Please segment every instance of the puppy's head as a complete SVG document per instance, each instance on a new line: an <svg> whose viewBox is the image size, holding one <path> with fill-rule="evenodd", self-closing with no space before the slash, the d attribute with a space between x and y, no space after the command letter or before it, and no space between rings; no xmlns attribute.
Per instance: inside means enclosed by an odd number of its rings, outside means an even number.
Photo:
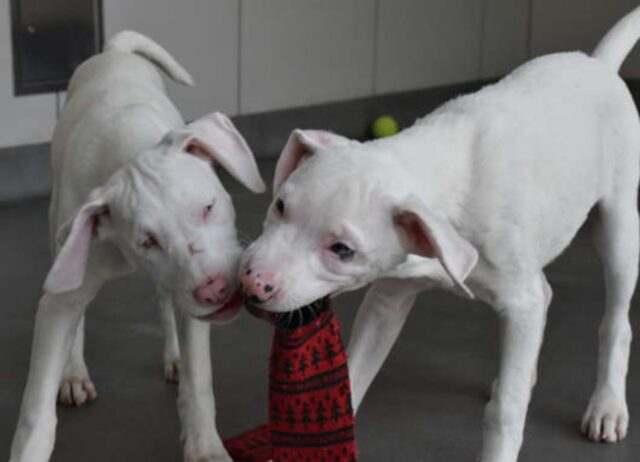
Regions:
<svg viewBox="0 0 640 462"><path fill-rule="evenodd" d="M466 290L463 280L477 262L477 251L455 231L452 225L432 212L415 196L416 186L407 183L408 177L384 142L360 144L327 132L295 130L292 134L278 162L274 182L274 199L265 221L263 233L245 252L240 269L240 279L249 302L268 311L281 312L293 310L324 296L358 288L394 269L411 254L438 259L456 284Z"/></svg>
<svg viewBox="0 0 640 462"><path fill-rule="evenodd" d="M217 321L225 321L234 317L242 303L237 290L237 266L241 251L236 235L234 209L230 198L212 168L212 162L220 165L253 192L263 192L264 185L249 147L227 117L214 113L169 133L158 145L140 154L132 164L118 171L101 187L93 191L87 201L58 233L60 250L45 283L45 290L53 294L76 289L82 285L92 249L107 245L115 246L130 265L140 267L151 276L161 290L171 295L175 304L192 315Z"/></svg>

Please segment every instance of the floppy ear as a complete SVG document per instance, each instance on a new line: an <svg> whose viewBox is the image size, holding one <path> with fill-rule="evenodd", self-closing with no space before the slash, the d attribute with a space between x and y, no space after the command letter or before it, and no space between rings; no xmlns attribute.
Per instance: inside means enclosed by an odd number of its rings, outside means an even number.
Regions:
<svg viewBox="0 0 640 462"><path fill-rule="evenodd" d="M56 294L74 290L80 287L83 282L88 259L91 240L98 236L100 229L109 218L109 208L101 198L84 204L71 220L62 226L58 232L58 238L65 241L58 253L44 283L44 290L49 293Z"/></svg>
<svg viewBox="0 0 640 462"><path fill-rule="evenodd" d="M304 159L312 154L320 147L345 144L351 140L327 131L317 130L304 130L296 129L291 134L279 158L276 168L274 178L273 193L275 195L281 186L286 180L299 166Z"/></svg>
<svg viewBox="0 0 640 462"><path fill-rule="evenodd" d="M403 232L408 250L411 253L431 258L437 258L455 284L467 294L470 298L474 298L473 294L463 282L476 264L478 259L478 254L475 248L455 230L449 222L438 217L431 213L416 199L410 199L407 204L394 208L392 212L394 224Z"/></svg>
<svg viewBox="0 0 640 462"><path fill-rule="evenodd" d="M210 162L214 162L222 166L237 180L254 193L263 193L266 189L265 183L261 177L253 154L247 143L228 117L218 111L198 119L184 127L174 130L169 135L169 139L174 144L178 143L184 151Z"/></svg>

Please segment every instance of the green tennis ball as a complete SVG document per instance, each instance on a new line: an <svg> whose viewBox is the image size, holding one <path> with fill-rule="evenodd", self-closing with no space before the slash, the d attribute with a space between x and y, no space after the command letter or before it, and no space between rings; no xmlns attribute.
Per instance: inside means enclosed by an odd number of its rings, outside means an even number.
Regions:
<svg viewBox="0 0 640 462"><path fill-rule="evenodd" d="M375 139L382 138L391 136L397 134L399 130L399 126L397 122L393 117L386 115L379 117L375 119L371 127L371 133Z"/></svg>

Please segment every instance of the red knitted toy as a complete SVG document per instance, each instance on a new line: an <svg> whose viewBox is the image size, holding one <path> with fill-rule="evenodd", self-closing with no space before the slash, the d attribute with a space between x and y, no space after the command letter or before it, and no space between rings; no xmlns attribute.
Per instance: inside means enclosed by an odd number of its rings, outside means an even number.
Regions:
<svg viewBox="0 0 640 462"><path fill-rule="evenodd" d="M338 322L327 298L282 317L276 323L270 366L269 424L250 431L225 442L228 451L235 462L315 462L326 461L353 462L357 460L354 433L354 420L346 355L343 349ZM252 313L265 318L265 313L253 308Z"/></svg>

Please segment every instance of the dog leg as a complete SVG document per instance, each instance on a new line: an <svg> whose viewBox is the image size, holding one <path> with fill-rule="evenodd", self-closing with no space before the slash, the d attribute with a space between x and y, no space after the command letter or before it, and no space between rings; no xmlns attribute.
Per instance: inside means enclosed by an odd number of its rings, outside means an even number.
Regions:
<svg viewBox="0 0 640 462"><path fill-rule="evenodd" d="M545 277L543 281L543 286L545 301L545 319L548 312L549 307L552 299L553 293L552 289ZM531 389L535 388L538 378L538 371L536 366L533 371L531 379ZM498 379L495 379L492 384L490 391L489 398L491 398L495 395L498 385ZM543 330L542 335L544 335L544 328L546 324L542 325Z"/></svg>
<svg viewBox="0 0 640 462"><path fill-rule="evenodd" d="M74 339L71 351L64 368L58 395L58 401L65 405L80 407L89 402L96 399L97 395L94 385L91 381L84 357L84 316L82 316L75 333Z"/></svg>
<svg viewBox="0 0 640 462"><path fill-rule="evenodd" d="M348 348L348 364L352 385L352 404L355 413L370 385L377 374L399 335L416 298L416 291L409 290L401 280L385 280L376 281L368 291L358 311L350 337Z"/></svg>
<svg viewBox="0 0 640 462"><path fill-rule="evenodd" d="M485 411L483 435L483 446L480 461L485 462L516 462L521 445L526 415L532 389L531 385L535 372L546 319L546 313L551 291L546 290L547 284L543 274L523 284L510 284L510 294L499 297L497 309L501 316L502 332L502 349L500 369L496 389Z"/></svg>
<svg viewBox="0 0 640 462"><path fill-rule="evenodd" d="M164 333L164 352L163 356L164 362L164 377L167 382L176 383L179 381L180 364L180 350L174 308L170 296L159 290L158 295L160 313L162 325Z"/></svg>
<svg viewBox="0 0 640 462"><path fill-rule="evenodd" d="M348 347L348 362L352 387L352 405L356 412L368 389L398 337L419 292L437 286L447 288L452 287L449 277L437 261L416 256L410 258L403 264L372 284L359 309L352 330Z"/></svg>
<svg viewBox="0 0 640 462"><path fill-rule="evenodd" d="M224 448L217 430L215 419L216 415L212 381L212 374L210 352L210 324L197 320L185 314L180 313L180 348L183 354L181 375L179 385L178 409L182 425L182 439L184 443L184 456L185 462L233 462Z"/></svg>
<svg viewBox="0 0 640 462"><path fill-rule="evenodd" d="M582 421L581 430L592 441L614 443L626 438L629 416L626 401L626 379L632 334L629 319L630 302L634 291L638 274L639 234L639 224L636 200L637 190L634 188L626 197L619 197L599 204L600 220L595 230L596 245L604 264L606 292L606 302L605 313L600 326L597 383Z"/></svg>
<svg viewBox="0 0 640 462"><path fill-rule="evenodd" d="M75 291L59 295L44 294L40 301L36 317L29 373L25 389L19 418L11 449L11 462L45 462L49 460L54 446L56 423L56 399L65 361L69 356L76 332L88 304L94 297L101 283L85 283L82 288Z"/></svg>

